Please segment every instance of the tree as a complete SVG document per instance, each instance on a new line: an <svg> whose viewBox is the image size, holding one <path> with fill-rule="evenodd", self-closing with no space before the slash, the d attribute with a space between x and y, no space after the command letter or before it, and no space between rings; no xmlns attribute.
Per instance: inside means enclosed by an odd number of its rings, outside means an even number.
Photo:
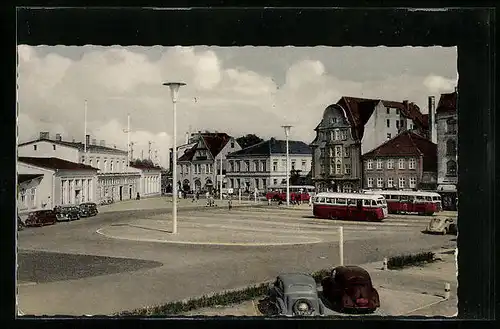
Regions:
<svg viewBox="0 0 500 329"><path fill-rule="evenodd" d="M242 148L246 148L253 145L257 144L263 141L263 139L254 134L248 134L237 138L236 140L238 143Z"/></svg>
<svg viewBox="0 0 500 329"><path fill-rule="evenodd" d="M154 164L152 160L150 159L140 159L136 158L133 162L132 161L133 165L139 165L154 166Z"/></svg>

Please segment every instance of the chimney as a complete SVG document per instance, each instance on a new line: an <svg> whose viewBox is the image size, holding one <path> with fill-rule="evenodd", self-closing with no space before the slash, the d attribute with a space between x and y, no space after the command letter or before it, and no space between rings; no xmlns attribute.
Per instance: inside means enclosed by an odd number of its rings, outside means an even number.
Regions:
<svg viewBox="0 0 500 329"><path fill-rule="evenodd" d="M87 134L85 137L85 143L87 146L90 145L90 135Z"/></svg>
<svg viewBox="0 0 500 329"><path fill-rule="evenodd" d="M57 133L56 136L56 141L62 141L62 137L60 133Z"/></svg>
<svg viewBox="0 0 500 329"><path fill-rule="evenodd" d="M430 139L432 142L437 144L437 131L436 127L435 108L435 97L433 96L429 96L428 99L428 105L429 131Z"/></svg>
<svg viewBox="0 0 500 329"><path fill-rule="evenodd" d="M105 140L100 140L100 146L104 147L105 145Z"/></svg>
<svg viewBox="0 0 500 329"><path fill-rule="evenodd" d="M50 135L49 132L40 132L40 139L49 139Z"/></svg>
<svg viewBox="0 0 500 329"><path fill-rule="evenodd" d="M97 145L97 141L94 137L94 139L92 139L92 145Z"/></svg>

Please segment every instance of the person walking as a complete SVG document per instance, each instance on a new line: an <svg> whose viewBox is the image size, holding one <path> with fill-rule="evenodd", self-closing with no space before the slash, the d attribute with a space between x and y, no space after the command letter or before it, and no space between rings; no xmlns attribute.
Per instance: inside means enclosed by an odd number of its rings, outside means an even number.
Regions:
<svg viewBox="0 0 500 329"><path fill-rule="evenodd" d="M228 200L228 209L231 210L232 208L232 197L233 196L229 195Z"/></svg>

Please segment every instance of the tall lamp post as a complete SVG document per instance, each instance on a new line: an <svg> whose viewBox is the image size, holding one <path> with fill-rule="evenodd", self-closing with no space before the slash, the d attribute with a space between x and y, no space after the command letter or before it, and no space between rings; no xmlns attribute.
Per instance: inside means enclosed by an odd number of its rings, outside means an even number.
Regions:
<svg viewBox="0 0 500 329"><path fill-rule="evenodd" d="M289 180L290 171L289 166L290 168L289 161L290 163L289 154L289 136L290 130L292 126L290 125L283 125L282 128L284 128L285 135L286 139L286 198L287 206L289 206L290 198L290 192L289 187L290 189Z"/></svg>
<svg viewBox="0 0 500 329"><path fill-rule="evenodd" d="M173 106L173 145L172 156L173 160L172 169L173 199L172 216L172 220L173 226L172 233L175 234L177 233L177 151L176 138L177 134L176 119L176 107L178 92L180 87L187 84L180 82L168 82L163 84L164 86L168 86L170 89Z"/></svg>

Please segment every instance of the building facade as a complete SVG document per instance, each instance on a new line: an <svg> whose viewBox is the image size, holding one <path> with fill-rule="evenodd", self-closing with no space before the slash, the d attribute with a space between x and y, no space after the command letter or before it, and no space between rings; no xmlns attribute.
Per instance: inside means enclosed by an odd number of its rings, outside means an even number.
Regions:
<svg viewBox="0 0 500 329"><path fill-rule="evenodd" d="M286 188L286 179L287 175L286 166L286 140L271 139L232 153L227 156L227 168L226 166L227 187L244 192L252 192L256 189L262 192L268 189L275 189ZM298 171L301 176L305 176L311 171L312 157L312 150L308 145L300 141L289 141L290 171Z"/></svg>
<svg viewBox="0 0 500 329"><path fill-rule="evenodd" d="M458 150L457 146L458 138L458 131L457 90L455 92L441 95L436 111L437 137L437 141L438 147L437 151L438 165L437 173L438 179L438 191L442 196L443 208L451 210L456 210L456 203L458 184Z"/></svg>
<svg viewBox="0 0 500 329"><path fill-rule="evenodd" d="M49 158L35 157L19 157L17 166L18 174L18 208L20 212L44 209L52 209L56 206L60 205L77 204L85 202L96 202L97 198L96 190L97 182L97 169L87 165L72 162L53 157Z"/></svg>
<svg viewBox="0 0 500 329"><path fill-rule="evenodd" d="M363 171L361 155L379 146L405 130L410 130L426 136L428 132L428 118L421 113L419 107L409 101L397 102L384 100L347 97L342 97L337 103L326 107L319 125L315 128L316 137L311 144L313 151L313 180L318 191L328 190L349 192L361 190L363 183Z"/></svg>
<svg viewBox="0 0 500 329"><path fill-rule="evenodd" d="M428 139L427 136L421 136L410 131L404 131L375 149L363 155L363 189L421 190L435 190L437 181L437 146Z"/></svg>
<svg viewBox="0 0 500 329"><path fill-rule="evenodd" d="M219 189L220 180L222 179L223 183L223 188L227 187L227 182L225 179L227 160L226 158L229 153L241 150L240 145L236 142L235 138L224 133L197 132L192 134L189 141L186 145L193 145L189 148L186 148L183 154L178 153L177 170L177 183L182 190L187 191L207 191L211 192ZM222 176L219 174L222 167Z"/></svg>
<svg viewBox="0 0 500 329"><path fill-rule="evenodd" d="M42 132L39 139L18 145L18 152L19 156L30 157L56 157L68 161L78 163L85 164L98 169L97 176L98 179L96 189L97 197L97 201L109 198L118 201L135 198L137 192L142 193L141 187L146 184L140 180L145 178L141 170L130 166L128 160L128 152L116 148L116 146L111 147L107 147L104 141L97 143L96 139L91 140L89 135L86 136L85 142L67 141L63 140L61 135L57 134L55 139L50 139L49 133ZM160 174L155 171L156 179L161 181ZM160 190L157 193L148 195L160 195Z"/></svg>
<svg viewBox="0 0 500 329"><path fill-rule="evenodd" d="M135 193L139 192L141 197L146 197L153 196L161 194L162 178L162 171L161 167L142 164L135 164L131 163L130 166L132 170L137 169L141 176L139 190ZM133 193L131 186L130 188L130 193Z"/></svg>

